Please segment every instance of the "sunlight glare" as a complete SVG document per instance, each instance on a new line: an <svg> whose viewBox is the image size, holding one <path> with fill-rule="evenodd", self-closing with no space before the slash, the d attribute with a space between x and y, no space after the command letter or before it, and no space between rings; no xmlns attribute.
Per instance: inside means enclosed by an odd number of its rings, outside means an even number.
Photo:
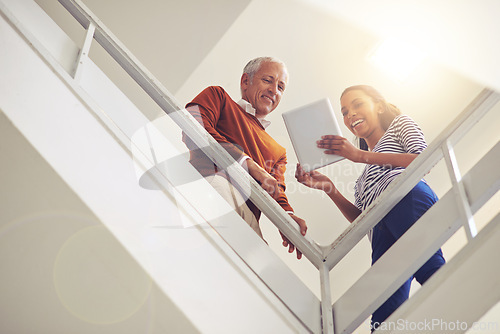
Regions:
<svg viewBox="0 0 500 334"><path fill-rule="evenodd" d="M425 54L420 50L411 44L404 41L393 38L390 38L385 40L375 48L375 49L369 56L369 60L374 64L396 80L402 83L408 78L410 74L416 70L419 65L421 65L425 58Z"/></svg>

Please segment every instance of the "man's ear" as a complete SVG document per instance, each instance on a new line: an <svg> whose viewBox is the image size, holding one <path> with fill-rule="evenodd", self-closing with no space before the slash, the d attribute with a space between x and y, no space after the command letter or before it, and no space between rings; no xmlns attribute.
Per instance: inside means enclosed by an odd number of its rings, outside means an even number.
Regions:
<svg viewBox="0 0 500 334"><path fill-rule="evenodd" d="M249 76L247 73L243 73L240 82L240 88L241 94L243 99L246 99L246 91L248 88L250 84Z"/></svg>
<svg viewBox="0 0 500 334"><path fill-rule="evenodd" d="M249 75L247 73L243 73L241 79L240 85L242 90L246 89L249 84L250 84L249 79Z"/></svg>

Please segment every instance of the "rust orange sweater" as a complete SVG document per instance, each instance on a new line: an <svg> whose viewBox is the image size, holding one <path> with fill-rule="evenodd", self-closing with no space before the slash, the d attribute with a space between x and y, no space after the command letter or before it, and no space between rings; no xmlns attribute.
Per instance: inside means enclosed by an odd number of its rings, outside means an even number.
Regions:
<svg viewBox="0 0 500 334"><path fill-rule="evenodd" d="M280 195L277 201L285 211L293 211L285 194L284 174L286 169L286 150L269 135L256 117L247 113L220 87L211 86L205 89L189 103L185 107L198 105L198 111L189 111L221 145L238 161L243 155L247 155L263 168L277 180L281 189ZM190 161L204 177L217 173L217 168L205 154L199 150L184 134L183 139L190 150ZM249 207L259 220L260 211L249 201Z"/></svg>

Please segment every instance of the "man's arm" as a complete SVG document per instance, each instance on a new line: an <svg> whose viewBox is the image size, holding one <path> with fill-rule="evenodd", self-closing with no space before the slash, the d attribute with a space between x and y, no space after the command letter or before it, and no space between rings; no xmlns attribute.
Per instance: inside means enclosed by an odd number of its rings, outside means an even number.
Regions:
<svg viewBox="0 0 500 334"><path fill-rule="evenodd" d="M293 210L289 203L285 193L286 188L284 175L285 175L287 159L286 160L286 155L283 155L274 165L271 170L271 175L277 180L280 191L277 201L282 207L295 221L299 226L301 235L305 235L307 231L307 226L305 220L302 219L294 214ZM283 246L289 248L288 252L292 254L296 247L280 232L283 240ZM298 260L302 257L302 253L297 249L296 250Z"/></svg>
<svg viewBox="0 0 500 334"><path fill-rule="evenodd" d="M286 196L285 192L286 188L285 181L285 176L287 159L285 154L278 159L270 169L270 175L277 181L280 192L276 200L282 207L285 211L289 213L293 213L293 209L288 202L288 198Z"/></svg>
<svg viewBox="0 0 500 334"><path fill-rule="evenodd" d="M222 145L229 154L237 161L241 163L245 168L245 164L249 173L276 201L280 195L280 191L278 183L267 171L256 163L234 144L229 142L226 138L217 131L217 123L220 116L220 106L214 105L210 105L206 108L202 105L194 104L188 104L187 109L190 113L199 123L203 125L206 130L218 143ZM200 149L183 133L183 140L191 151L197 151Z"/></svg>
<svg viewBox="0 0 500 334"><path fill-rule="evenodd" d="M243 151L235 145L227 140L227 138L222 135L218 132L216 128L217 124L220 114L220 110L214 109L216 108L210 109L204 108L203 106L196 104L190 104L186 109L205 129L218 143L222 145L231 156L237 161L241 159L245 155ZM200 149L200 148L196 146L188 136L183 133L183 140L188 148L192 151L196 151Z"/></svg>
<svg viewBox="0 0 500 334"><path fill-rule="evenodd" d="M295 221L299 226L301 234L305 235L307 231L307 227L304 220L294 215L293 211L288 202L285 192L285 187L284 182L281 185L277 179L284 181L283 173L284 175L284 167L280 167L279 170L283 170L282 174L279 175L274 172L274 176L270 174L251 159L247 159L246 161L249 174L257 180L261 185L287 212ZM289 248L288 253L293 253L295 247L280 230L280 234L283 240L283 246ZM297 259L301 259L302 253L296 248ZM284 162L280 160L280 166L286 166L286 156Z"/></svg>
<svg viewBox="0 0 500 334"><path fill-rule="evenodd" d="M265 191L269 193L270 196L274 199L278 201L281 194L281 190L278 181L263 168L250 158L245 160L246 166L250 175L258 182Z"/></svg>

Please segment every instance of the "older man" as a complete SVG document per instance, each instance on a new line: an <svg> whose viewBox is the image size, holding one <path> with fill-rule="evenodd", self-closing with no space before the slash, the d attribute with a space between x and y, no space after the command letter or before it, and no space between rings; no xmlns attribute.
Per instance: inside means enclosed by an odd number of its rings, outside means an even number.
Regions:
<svg viewBox="0 0 500 334"><path fill-rule="evenodd" d="M205 128L249 173L291 216L300 226L301 233L305 235L307 228L304 220L294 215L285 193L284 175L286 167L286 151L265 130L270 123L266 118L279 104L288 82L288 75L286 67L280 60L270 57L261 57L252 60L245 66L240 83L242 98L239 102L235 102L221 87L212 86L207 88L186 105L187 109ZM258 221L261 213L254 204L244 198L230 183L228 177L213 164L209 158L198 149L185 135L184 140L191 151L190 161L197 169L235 209L258 235L262 237ZM284 247L289 247L289 253L294 252L294 247L282 234ZM297 249L297 258L302 258L300 253Z"/></svg>

